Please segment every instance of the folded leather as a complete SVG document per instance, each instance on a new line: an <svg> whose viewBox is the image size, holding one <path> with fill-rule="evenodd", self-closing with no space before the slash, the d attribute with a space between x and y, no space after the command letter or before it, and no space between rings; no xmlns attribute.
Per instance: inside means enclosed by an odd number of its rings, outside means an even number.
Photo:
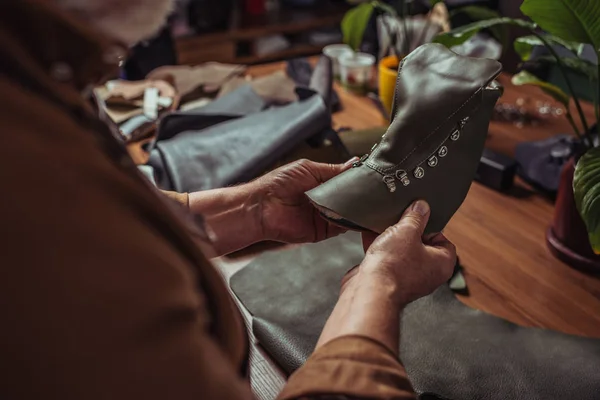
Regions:
<svg viewBox="0 0 600 400"><path fill-rule="evenodd" d="M432 294L407 306L403 313L401 328L401 358L413 386L422 399L441 398L456 400L558 400L567 399L590 400L597 399L600 392L600 339L585 338L542 329L522 327L505 320L468 307L458 301L447 287L442 287ZM263 254L231 278L231 288L253 316L253 332L262 346L289 375L305 363L314 348L324 324L337 300L341 279L348 270L361 261L363 253L360 235L352 232L327 241Z"/></svg>
<svg viewBox="0 0 600 400"><path fill-rule="evenodd" d="M276 107L244 116L196 113L192 116L181 121L167 121L166 124L179 124L179 128L188 128L183 131L174 130L167 135L161 131L151 155L150 164L154 167L157 174L157 184L163 189L181 192L189 192L227 186L248 181L256 177L299 144L324 130L330 126L330 115L321 97L314 95L308 99L280 107ZM173 137L168 136L177 131Z"/></svg>
<svg viewBox="0 0 600 400"><path fill-rule="evenodd" d="M432 210L427 232L441 231L465 198L476 171L483 148L492 111L501 91L496 85L489 85L500 72L501 66L497 61L459 56L441 45L431 44L419 47L405 59L399 69L391 124L379 143L374 148L371 153L349 170L307 193L312 202L330 219L349 228L381 232L396 222L410 203L419 198L427 200Z"/></svg>

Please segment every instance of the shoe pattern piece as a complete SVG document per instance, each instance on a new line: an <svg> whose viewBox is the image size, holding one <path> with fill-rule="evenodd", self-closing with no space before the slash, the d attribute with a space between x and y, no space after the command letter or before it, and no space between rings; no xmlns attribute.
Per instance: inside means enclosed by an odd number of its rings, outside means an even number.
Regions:
<svg viewBox="0 0 600 400"><path fill-rule="evenodd" d="M464 200L475 175L483 149L493 109L503 89L494 79L501 73L501 64L494 60L473 58L461 56L439 44L427 44L418 48L403 60L399 68L391 124L379 143L348 170L306 194L326 219L353 230L368 230L380 233L397 222L406 208L417 199L425 199L431 205L431 215L426 232L437 232L442 230Z"/></svg>

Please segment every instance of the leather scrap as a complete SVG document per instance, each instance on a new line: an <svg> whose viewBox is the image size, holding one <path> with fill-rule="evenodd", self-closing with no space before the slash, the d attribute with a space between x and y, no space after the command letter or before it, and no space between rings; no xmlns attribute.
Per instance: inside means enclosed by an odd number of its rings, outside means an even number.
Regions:
<svg viewBox="0 0 600 400"><path fill-rule="evenodd" d="M159 79L171 82L182 99L188 96L199 88L208 93L217 92L222 85L229 79L234 76L240 75L245 71L246 67L241 65L232 65L213 62L209 62L196 66L168 66L160 67L154 70L147 75L147 79Z"/></svg>

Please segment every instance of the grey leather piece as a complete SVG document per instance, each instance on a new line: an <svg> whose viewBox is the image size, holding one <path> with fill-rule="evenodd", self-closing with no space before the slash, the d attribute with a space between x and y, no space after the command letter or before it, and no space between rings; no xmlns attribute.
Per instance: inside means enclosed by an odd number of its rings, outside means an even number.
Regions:
<svg viewBox="0 0 600 400"><path fill-rule="evenodd" d="M264 111L233 119L223 115L197 115L189 121L188 130L181 132L166 140L158 140L152 153L150 163L155 169L159 188L182 192L189 192L227 186L250 180L256 177L302 142L330 127L330 115L321 97L314 95L308 99L280 107L273 107Z"/></svg>
<svg viewBox="0 0 600 400"><path fill-rule="evenodd" d="M232 92L211 102L205 106L195 109L184 111L172 112L161 119L157 135L156 141L166 140L175 136L184 131L197 130L201 130L217 124L259 112L267 108L269 104L253 90L250 85L245 85Z"/></svg>
<svg viewBox="0 0 600 400"><path fill-rule="evenodd" d="M333 80L332 61L329 57L321 56L318 61L315 67L309 83L309 88L313 90L323 98L329 112L331 112L333 95Z"/></svg>
<svg viewBox="0 0 600 400"><path fill-rule="evenodd" d="M443 286L433 294L412 304L405 310L402 321L401 341L401 357L414 386L420 392L431 392L452 400L509 400L513 399L534 400L574 399L581 400L596 400L600 398L600 339L586 338L543 329L522 327L505 320L468 307L457 300L449 288Z"/></svg>
<svg viewBox="0 0 600 400"><path fill-rule="evenodd" d="M354 167L307 193L312 202L329 218L342 225L352 228L358 227L380 233L397 221L407 206L417 199L426 199L430 204L432 213L426 232L441 231L465 198L479 163L494 105L501 94L500 88L489 85L502 69L498 61L460 56L440 45L429 44L420 47L405 59L399 70L391 124L384 136L368 157ZM430 157L436 157L434 165L427 165ZM451 139L458 128L459 140ZM448 153L438 154L444 147ZM402 181L403 171L408 181Z"/></svg>
<svg viewBox="0 0 600 400"><path fill-rule="evenodd" d="M401 358L415 389L422 399L441 398L456 400L596 400L600 398L600 339L583 338L542 329L521 327L502 319L468 307L457 300L449 288L444 286L431 295L409 305L404 311L401 329ZM289 375L299 368L311 354L326 320L337 301L341 279L345 273L360 261L363 256L362 245L358 233L350 233L321 243L302 246L263 254L231 278L231 288L253 316L253 330L260 344Z"/></svg>
<svg viewBox="0 0 600 400"><path fill-rule="evenodd" d="M361 262L364 256L360 234L352 231L330 240L264 253L248 266L232 276L230 283L234 292L253 316L253 329L260 342L289 375L300 366L312 352L327 318L333 309L339 293L341 279L346 272ZM272 279L264 274L273 274ZM321 268L323 273L316 276Z"/></svg>

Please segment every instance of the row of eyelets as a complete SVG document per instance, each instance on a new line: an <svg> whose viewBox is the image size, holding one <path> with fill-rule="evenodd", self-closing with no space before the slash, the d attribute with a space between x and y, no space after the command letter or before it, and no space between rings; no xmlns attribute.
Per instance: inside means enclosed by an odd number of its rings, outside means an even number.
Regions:
<svg viewBox="0 0 600 400"><path fill-rule="evenodd" d="M411 183L405 170L399 170L393 175L386 175L383 177L383 181L387 186L391 193L395 192L397 188L395 180L399 180L404 186L408 186ZM427 161L427 165L432 168L436 167L439 162L438 157L443 158L448 154L448 150L447 146L443 145L436 152L437 156L435 155L431 156ZM458 128L453 131L449 137L451 141L456 141L460 138L461 130L467 123L470 117L465 117L458 123ZM421 180L425 174L425 169L419 165L413 172L414 177Z"/></svg>

